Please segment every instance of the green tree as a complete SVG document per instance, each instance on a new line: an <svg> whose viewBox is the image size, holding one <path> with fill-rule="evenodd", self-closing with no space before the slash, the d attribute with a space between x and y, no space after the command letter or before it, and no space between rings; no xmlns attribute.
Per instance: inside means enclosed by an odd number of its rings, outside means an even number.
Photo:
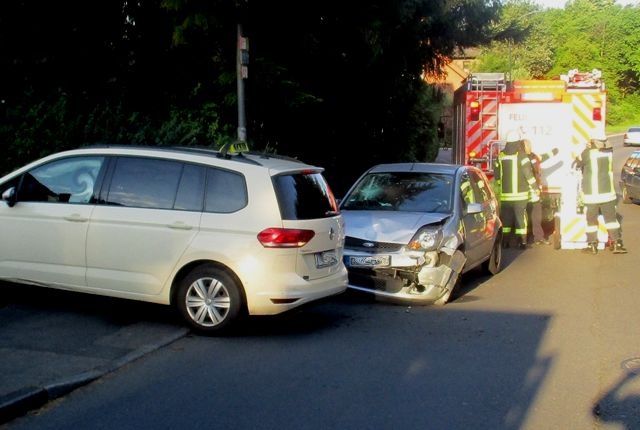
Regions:
<svg viewBox="0 0 640 430"><path fill-rule="evenodd" d="M13 154L0 162L1 172L45 153L91 142L199 145L215 145L234 136L237 111L235 64L237 24L241 22L250 41L249 77L246 83L247 95L248 137L253 148L274 150L325 166L338 185L347 185L361 170L378 161L431 160L437 148L435 132L441 95L429 89L421 77L424 72L438 73L452 50L487 40L487 27L496 17L501 5L499 0L453 0L445 2L410 0L338 2L334 0L312 3L284 0L250 3L244 0L156 0L53 3L39 0L3 3L0 7L0 62L7 77L0 85L1 112L0 143ZM358 154L348 159L345 152Z"/></svg>
<svg viewBox="0 0 640 430"><path fill-rule="evenodd" d="M339 2L335 0L305 5L292 1L250 4L250 21L246 27L251 41L251 55L250 76L270 77L266 80L249 78L250 131L263 145L267 142L281 151L326 165L329 175L339 171L342 178L332 180L341 191L365 168L376 162L387 161L433 159L437 145L435 130L439 115L428 108L440 102L427 89L421 76L424 71L437 71L444 63L444 59L456 46L473 44L498 10L497 1L487 8L485 2L473 1L443 3L427 1L365 1ZM344 155L347 151L359 155L349 158Z"/></svg>
<svg viewBox="0 0 640 430"><path fill-rule="evenodd" d="M551 22L551 30L556 41L557 53L551 72L557 74L565 73L570 69L589 70L596 68L602 70L608 91L608 112L607 123L614 124L633 122L637 117L638 87L637 83L638 69L633 67L633 59L637 54L636 44L640 36L633 22L640 16L638 7L621 7L612 0L575 0L568 3L565 9L560 12L555 20Z"/></svg>
<svg viewBox="0 0 640 430"><path fill-rule="evenodd" d="M499 20L494 23L492 30L494 37L491 43L483 48L481 56L475 71L500 72L511 74L513 79L543 78L553 63L554 53L553 41L544 23L544 16L550 11L544 11L530 1L526 0L512 0L507 2L502 10Z"/></svg>
<svg viewBox="0 0 640 430"><path fill-rule="evenodd" d="M494 26L494 31L499 37L483 49L478 65L478 71L506 71L509 67L507 58L512 58L513 78L552 78L565 74L572 69L589 71L595 68L602 70L608 91L608 124L615 124L636 122L640 115L636 113L640 95L639 81L640 73L638 66L640 59L637 48L640 38L640 32L636 28L640 13L639 6L622 7L613 0L578 0L568 1L563 9L549 9L534 13L526 12L534 10L528 1L514 0L506 3L500 19ZM512 45L504 41L504 35L513 29L517 29L521 38L511 37ZM518 27L513 24L513 17L521 16Z"/></svg>

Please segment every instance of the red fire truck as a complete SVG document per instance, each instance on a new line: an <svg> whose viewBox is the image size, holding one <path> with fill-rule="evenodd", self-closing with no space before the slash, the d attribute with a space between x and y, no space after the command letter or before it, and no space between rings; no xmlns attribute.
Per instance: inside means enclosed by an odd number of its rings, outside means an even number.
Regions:
<svg viewBox="0 0 640 430"><path fill-rule="evenodd" d="M533 153L542 154L558 148L557 155L542 163L541 168L543 199L543 217L546 221L546 230L553 231L556 248L583 248L586 243L584 216L580 212L579 174L572 166L575 156L579 154L594 133L604 133L606 112L606 92L600 71L595 69L590 72L570 71L558 79L507 81L503 73L475 73L470 75L459 89L454 92L452 163L477 165L491 178L495 161L509 133L516 132L530 140Z"/></svg>

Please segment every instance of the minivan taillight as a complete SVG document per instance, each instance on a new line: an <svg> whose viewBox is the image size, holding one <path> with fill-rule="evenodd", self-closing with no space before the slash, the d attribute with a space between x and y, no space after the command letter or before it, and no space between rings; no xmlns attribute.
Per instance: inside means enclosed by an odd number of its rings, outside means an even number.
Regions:
<svg viewBox="0 0 640 430"><path fill-rule="evenodd" d="M267 228L259 233L257 237L259 241L264 247L271 248L289 248L302 247L314 237L315 232L311 230L276 228Z"/></svg>

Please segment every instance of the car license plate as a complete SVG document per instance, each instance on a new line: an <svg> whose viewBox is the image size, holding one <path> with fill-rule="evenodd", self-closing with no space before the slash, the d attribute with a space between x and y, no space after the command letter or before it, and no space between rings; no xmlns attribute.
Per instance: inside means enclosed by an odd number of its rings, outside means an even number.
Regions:
<svg viewBox="0 0 640 430"><path fill-rule="evenodd" d="M316 268L322 268L332 266L338 263L338 259L334 250L327 251L315 253Z"/></svg>
<svg viewBox="0 0 640 430"><path fill-rule="evenodd" d="M380 255L378 256L349 256L349 266L354 267L384 267L390 265L390 255Z"/></svg>

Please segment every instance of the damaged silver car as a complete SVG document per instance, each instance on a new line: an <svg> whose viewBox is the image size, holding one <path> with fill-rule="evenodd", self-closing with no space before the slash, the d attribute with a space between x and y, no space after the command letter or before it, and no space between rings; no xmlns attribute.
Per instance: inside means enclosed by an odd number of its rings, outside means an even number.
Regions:
<svg viewBox="0 0 640 430"><path fill-rule="evenodd" d="M426 163L394 163L373 166L359 178L341 201L340 208L346 224L346 237L344 260L349 276L349 288L367 292L400 303L443 305L448 302L463 273L479 267L488 274L496 274L500 271L502 255L502 225L498 215L498 203L488 180L482 171L472 166Z"/></svg>

